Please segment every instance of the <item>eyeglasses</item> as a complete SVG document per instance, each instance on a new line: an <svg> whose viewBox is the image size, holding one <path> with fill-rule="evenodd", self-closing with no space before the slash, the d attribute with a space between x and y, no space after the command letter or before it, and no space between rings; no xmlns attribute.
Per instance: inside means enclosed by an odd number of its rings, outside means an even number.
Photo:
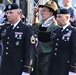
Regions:
<svg viewBox="0 0 76 75"><path fill-rule="evenodd" d="M40 13L49 12L51 11L48 10L40 10Z"/></svg>

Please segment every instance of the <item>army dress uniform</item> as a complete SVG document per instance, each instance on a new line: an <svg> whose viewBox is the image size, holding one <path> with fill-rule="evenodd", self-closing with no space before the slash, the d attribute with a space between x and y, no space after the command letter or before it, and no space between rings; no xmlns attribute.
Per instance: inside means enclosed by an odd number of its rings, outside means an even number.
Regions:
<svg viewBox="0 0 76 75"><path fill-rule="evenodd" d="M1 35L0 39L2 39L3 43L3 53L2 57L1 70L1 75L21 75L22 71L23 72L31 73L29 72L31 71L34 57L35 47L35 39L32 31L31 33L30 30L27 26L22 23L22 21L20 21L14 29L13 28L12 30L10 25L3 25L1 29L0 30L0 37Z"/></svg>
<svg viewBox="0 0 76 75"><path fill-rule="evenodd" d="M49 69L48 74L49 75L68 75L69 71L74 72L76 72L76 29L74 28L70 25L69 25L63 30L62 30L59 28L58 28L52 32L51 36L50 37L52 46L52 50L50 58L50 63L48 71Z"/></svg>

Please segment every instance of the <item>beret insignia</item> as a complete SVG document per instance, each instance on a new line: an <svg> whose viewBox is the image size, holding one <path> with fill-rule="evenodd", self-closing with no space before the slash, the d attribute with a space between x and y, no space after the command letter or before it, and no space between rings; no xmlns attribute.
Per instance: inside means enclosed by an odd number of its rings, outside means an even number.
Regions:
<svg viewBox="0 0 76 75"><path fill-rule="evenodd" d="M11 5L10 6L9 4L8 9L11 9Z"/></svg>

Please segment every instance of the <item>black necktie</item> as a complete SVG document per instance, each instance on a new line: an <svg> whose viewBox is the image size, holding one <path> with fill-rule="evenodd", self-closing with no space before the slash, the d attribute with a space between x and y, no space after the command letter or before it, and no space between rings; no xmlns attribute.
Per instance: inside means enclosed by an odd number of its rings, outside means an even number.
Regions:
<svg viewBox="0 0 76 75"><path fill-rule="evenodd" d="M61 33L63 29L64 28L60 28L59 31L59 33Z"/></svg>
<svg viewBox="0 0 76 75"><path fill-rule="evenodd" d="M10 27L10 30L12 30L14 26L12 24Z"/></svg>

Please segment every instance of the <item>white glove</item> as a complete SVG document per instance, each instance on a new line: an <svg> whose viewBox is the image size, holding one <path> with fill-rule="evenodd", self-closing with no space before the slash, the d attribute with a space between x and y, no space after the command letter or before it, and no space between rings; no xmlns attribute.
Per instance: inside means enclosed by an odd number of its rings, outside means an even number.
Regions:
<svg viewBox="0 0 76 75"><path fill-rule="evenodd" d="M76 75L76 73L74 72L69 71L69 74L67 75Z"/></svg>
<svg viewBox="0 0 76 75"><path fill-rule="evenodd" d="M30 75L30 73L22 72L22 74L20 75Z"/></svg>
<svg viewBox="0 0 76 75"><path fill-rule="evenodd" d="M5 20L4 15L5 17L5 12L3 12L3 13L0 17L0 23L1 23Z"/></svg>

